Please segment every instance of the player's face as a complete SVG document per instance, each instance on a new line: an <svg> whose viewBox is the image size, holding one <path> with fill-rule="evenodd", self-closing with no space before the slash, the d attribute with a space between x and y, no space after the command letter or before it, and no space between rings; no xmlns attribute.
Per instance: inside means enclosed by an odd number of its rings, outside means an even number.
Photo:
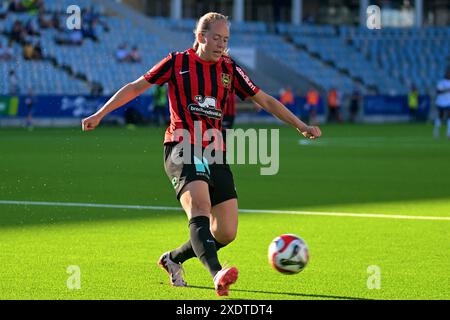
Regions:
<svg viewBox="0 0 450 320"><path fill-rule="evenodd" d="M223 21L215 21L211 26L210 30L205 33L205 52L209 61L218 61L223 54L224 54L227 47L228 42L230 34L229 33L229 29L227 23Z"/></svg>

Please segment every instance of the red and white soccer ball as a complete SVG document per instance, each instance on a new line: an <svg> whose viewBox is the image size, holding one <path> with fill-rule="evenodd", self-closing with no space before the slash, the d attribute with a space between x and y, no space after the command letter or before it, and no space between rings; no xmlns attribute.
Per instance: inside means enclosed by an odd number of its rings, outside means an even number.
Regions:
<svg viewBox="0 0 450 320"><path fill-rule="evenodd" d="M300 272L307 266L309 259L309 251L307 245L303 239L296 235L292 234L282 234L274 239L269 246L268 255L269 263L278 271L284 274L295 274Z"/></svg>

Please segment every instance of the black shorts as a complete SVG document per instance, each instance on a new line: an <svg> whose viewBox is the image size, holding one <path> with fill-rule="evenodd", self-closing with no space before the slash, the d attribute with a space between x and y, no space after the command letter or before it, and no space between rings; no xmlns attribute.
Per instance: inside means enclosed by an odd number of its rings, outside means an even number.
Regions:
<svg viewBox="0 0 450 320"><path fill-rule="evenodd" d="M177 163L172 159L183 157L182 144L170 143L164 144L164 165L166 173L174 188L178 200L179 200L183 189L189 182L200 180L207 182L209 186L209 194L212 207L224 201L237 198L232 172L228 164L207 163L203 160L200 162L195 163L192 152L192 160L188 163Z"/></svg>

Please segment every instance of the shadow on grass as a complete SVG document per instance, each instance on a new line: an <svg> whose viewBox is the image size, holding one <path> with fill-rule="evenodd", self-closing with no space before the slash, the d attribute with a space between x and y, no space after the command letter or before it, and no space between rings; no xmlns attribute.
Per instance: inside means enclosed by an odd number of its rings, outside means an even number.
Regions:
<svg viewBox="0 0 450 320"><path fill-rule="evenodd" d="M75 223L87 223L115 221L148 219L157 220L167 220L172 219L182 221L186 219L184 214L181 209L167 210L141 210L117 208L97 208L78 206L73 207L54 205L55 206L25 205L4 205L0 204L0 228L32 226L35 225L43 225L52 226Z"/></svg>
<svg viewBox="0 0 450 320"><path fill-rule="evenodd" d="M295 296L299 297L310 298L336 299L349 300L374 300L372 299L362 298L356 297L342 296L332 295L310 294L303 293L281 292L268 291L258 290L250 290L236 289L232 289L233 292L242 292L266 294L277 295L286 295L295 297ZM202 289L209 290L213 290L213 288L209 287L201 286L197 286L189 285L188 288ZM238 299L241 300L243 299Z"/></svg>

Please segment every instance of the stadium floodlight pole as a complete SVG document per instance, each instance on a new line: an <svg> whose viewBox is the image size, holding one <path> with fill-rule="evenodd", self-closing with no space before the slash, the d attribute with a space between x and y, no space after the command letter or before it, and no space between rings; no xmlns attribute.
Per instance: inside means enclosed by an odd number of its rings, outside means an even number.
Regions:
<svg viewBox="0 0 450 320"><path fill-rule="evenodd" d="M302 18L303 0L292 0L291 19L291 23L295 25L301 25L302 23Z"/></svg>
<svg viewBox="0 0 450 320"><path fill-rule="evenodd" d="M234 0L233 3L233 17L232 17L234 22L243 22L244 20L244 1L246 0Z"/></svg>
<svg viewBox="0 0 450 320"><path fill-rule="evenodd" d="M171 0L170 5L170 14L172 19L174 19L178 20L182 18L182 0Z"/></svg>
<svg viewBox="0 0 450 320"><path fill-rule="evenodd" d="M367 16L366 11L369 5L369 0L360 0L359 3L360 22L360 27L364 28L365 27L366 27Z"/></svg>
<svg viewBox="0 0 450 320"><path fill-rule="evenodd" d="M423 21L423 0L415 0L414 9L415 7L415 26L418 27L422 27Z"/></svg>

